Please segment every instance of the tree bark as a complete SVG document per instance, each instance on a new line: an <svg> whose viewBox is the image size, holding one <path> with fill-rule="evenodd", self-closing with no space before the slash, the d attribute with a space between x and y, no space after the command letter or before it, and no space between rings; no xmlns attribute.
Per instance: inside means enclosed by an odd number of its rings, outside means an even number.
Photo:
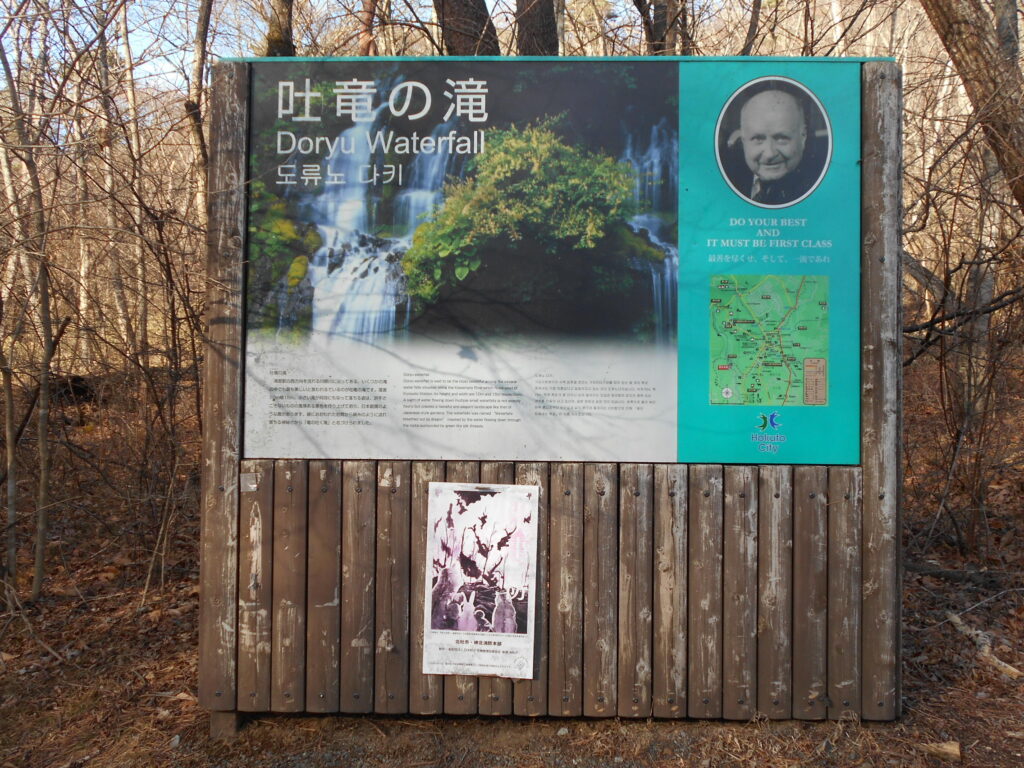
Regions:
<svg viewBox="0 0 1024 768"><path fill-rule="evenodd" d="M266 39L266 44L263 55L269 57L283 57L294 56L296 51L293 38L293 0L271 0Z"/></svg>
<svg viewBox="0 0 1024 768"><path fill-rule="evenodd" d="M980 0L921 0L922 5L955 66L987 141L998 161L1019 208L1024 212L1024 113L1021 108L1024 91L1024 78L1017 63L1003 56L995 21Z"/></svg>
<svg viewBox="0 0 1024 768"><path fill-rule="evenodd" d="M374 20L377 12L377 0L364 0L357 16L359 27L359 37L358 50L360 56L372 56L377 55L378 51L373 31Z"/></svg>
<svg viewBox="0 0 1024 768"><path fill-rule="evenodd" d="M522 56L557 56L559 52L559 39L554 0L517 0L516 5L517 33L517 53Z"/></svg>
<svg viewBox="0 0 1024 768"><path fill-rule="evenodd" d="M500 56L500 49L497 34L484 0L434 0L434 5L441 30L444 54L454 56Z"/></svg>

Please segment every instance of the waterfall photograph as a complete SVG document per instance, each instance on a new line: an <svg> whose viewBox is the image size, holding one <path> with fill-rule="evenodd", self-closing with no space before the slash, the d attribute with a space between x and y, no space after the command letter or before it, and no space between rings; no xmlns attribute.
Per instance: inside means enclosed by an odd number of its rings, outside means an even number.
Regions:
<svg viewBox="0 0 1024 768"><path fill-rule="evenodd" d="M678 144L676 79L648 63L568 64L477 62L416 63L412 62L330 63L289 64L286 75L264 66L254 84L255 124L252 142L248 290L248 328L299 341L310 334L349 337L414 333L533 334L624 338L632 342L670 342L675 336L676 315Z"/></svg>

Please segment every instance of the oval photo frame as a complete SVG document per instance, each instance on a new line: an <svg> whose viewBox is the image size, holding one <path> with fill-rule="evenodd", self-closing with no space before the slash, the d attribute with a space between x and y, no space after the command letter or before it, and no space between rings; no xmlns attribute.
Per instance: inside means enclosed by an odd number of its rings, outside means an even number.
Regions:
<svg viewBox="0 0 1024 768"><path fill-rule="evenodd" d="M803 84L790 78L779 76L766 76L749 81L732 93L719 114L715 130L715 156L721 175L733 192L747 202L762 208L771 209L785 208L803 201L815 191L826 175L832 158L833 136L831 124L827 111L814 93ZM762 93L775 91L787 94L795 100L802 116L806 132L804 147L797 165L778 180L763 183L766 199L754 199L757 177L748 162L741 131L741 112L750 99Z"/></svg>

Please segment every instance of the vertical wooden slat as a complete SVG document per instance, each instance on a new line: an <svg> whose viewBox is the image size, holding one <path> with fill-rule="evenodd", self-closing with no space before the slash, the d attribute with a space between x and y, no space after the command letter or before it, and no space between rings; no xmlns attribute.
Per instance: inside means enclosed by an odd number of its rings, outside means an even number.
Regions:
<svg viewBox="0 0 1024 768"><path fill-rule="evenodd" d="M681 718L687 715L687 643L688 551L687 528L687 469L685 465L655 465L654 555L653 716L665 718Z"/></svg>
<svg viewBox="0 0 1024 768"><path fill-rule="evenodd" d="M757 507L758 503L757 468L749 466L731 466L724 469L723 636L723 718L746 721L755 715L757 703L757 619L758 585Z"/></svg>
<svg viewBox="0 0 1024 768"><path fill-rule="evenodd" d="M342 712L364 713L373 711L374 643L375 518L376 488L376 463L372 461L347 461L343 463L341 592L342 598L341 637L340 707Z"/></svg>
<svg viewBox="0 0 1024 768"><path fill-rule="evenodd" d="M307 616L306 709L310 712L339 712L340 614L341 504L342 481L340 461L321 461L309 462L309 498Z"/></svg>
<svg viewBox="0 0 1024 768"><path fill-rule="evenodd" d="M477 713L479 692L477 677L468 675L447 675L444 679L444 710L446 714L468 715ZM478 462L460 461L447 462L446 475L446 481L456 483L478 483L480 479L480 466Z"/></svg>
<svg viewBox="0 0 1024 768"><path fill-rule="evenodd" d="M430 584L426 582L427 515L430 483L444 481L444 463L439 460L412 463L412 484L410 556L410 656L409 685L409 709L412 714L429 715L440 714L443 710L443 675L423 675L424 607L425 594L430 590Z"/></svg>
<svg viewBox="0 0 1024 768"><path fill-rule="evenodd" d="M829 472L828 539L828 695L829 701L828 716L833 719L852 715L859 716L861 709L860 651L861 637L861 511L862 493L860 468L832 468Z"/></svg>
<svg viewBox="0 0 1024 768"><path fill-rule="evenodd" d="M862 258L861 401L863 488L862 718L873 720L891 720L899 717L901 709L900 652L901 597L900 528L901 459L900 450L902 380L902 337L900 255L901 187L901 101L899 68L894 62L867 62L863 64L862 125Z"/></svg>
<svg viewBox="0 0 1024 768"><path fill-rule="evenodd" d="M268 459L241 462L240 490L241 518L238 619L239 637L238 666L238 711L269 712L271 704L271 644L273 533L273 462Z"/></svg>
<svg viewBox="0 0 1024 768"><path fill-rule="evenodd" d="M822 466L796 468L794 472L793 549L793 716L798 719L824 719L827 713L826 697L827 681L826 660L828 585L827 499L828 487L827 468Z"/></svg>
<svg viewBox="0 0 1024 768"><path fill-rule="evenodd" d="M653 467L646 464L624 464L620 466L619 607L619 632L618 715L626 717L650 717L652 710L653 575Z"/></svg>
<svg viewBox="0 0 1024 768"><path fill-rule="evenodd" d="M245 178L247 154L249 87L249 67L245 63L215 64L211 103L208 233L207 238L207 320L209 328L204 352L203 401L203 458L201 480L201 522L198 693L199 705L208 710L235 710L237 705L237 598L238 572L238 475L240 451L242 296L242 252L246 227Z"/></svg>
<svg viewBox="0 0 1024 768"><path fill-rule="evenodd" d="M536 580L537 586L536 605L535 640L537 647L533 680L517 680L514 684L514 714L528 716L540 716L548 714L547 697L548 663L548 566L549 516L548 511L549 489L548 464L539 462L529 462L516 464L516 485L535 485L541 488L537 523L538 539L538 552Z"/></svg>
<svg viewBox="0 0 1024 768"><path fill-rule="evenodd" d="M551 466L550 522L550 621L549 685L548 698L551 715L579 717L582 713L583 624L583 465L578 463L559 463Z"/></svg>
<svg viewBox="0 0 1024 768"><path fill-rule="evenodd" d="M409 712L409 643L411 463L407 461L379 462L377 474L376 600L375 686L375 709L377 713L397 714Z"/></svg>
<svg viewBox="0 0 1024 768"><path fill-rule="evenodd" d="M775 719L789 719L792 715L792 471L789 466L762 466L759 471L758 556L758 712Z"/></svg>
<svg viewBox="0 0 1024 768"><path fill-rule="evenodd" d="M306 588L307 562L307 462L299 460L276 461L275 467L273 519L274 523L272 652L271 665L271 710L277 712L301 712L305 706Z"/></svg>
<svg viewBox="0 0 1024 768"><path fill-rule="evenodd" d="M489 676L478 678L479 699L478 704L478 713L482 715L511 715L513 710L513 686L512 679ZM482 462L480 469L480 483L506 485L514 483L514 464L510 462Z"/></svg>
<svg viewBox="0 0 1024 768"><path fill-rule="evenodd" d="M722 583L723 551L723 478L721 465L695 465L690 468L689 493L689 582L690 588L688 645L688 713L691 718L718 718L722 716L723 670L723 606Z"/></svg>
<svg viewBox="0 0 1024 768"><path fill-rule="evenodd" d="M618 533L618 473L616 464L585 464L584 472L584 715L588 717L611 717L617 714L617 649Z"/></svg>

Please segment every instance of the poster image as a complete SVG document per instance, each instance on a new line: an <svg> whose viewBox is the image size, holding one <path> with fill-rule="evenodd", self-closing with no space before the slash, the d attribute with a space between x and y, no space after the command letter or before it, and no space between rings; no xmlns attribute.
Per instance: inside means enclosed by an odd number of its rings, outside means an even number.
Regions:
<svg viewBox="0 0 1024 768"><path fill-rule="evenodd" d="M540 488L535 486L429 483L428 518L424 612L423 674L487 675L523 679L533 678L536 592L537 522Z"/></svg>
<svg viewBox="0 0 1024 768"><path fill-rule="evenodd" d="M416 459L466 458L612 460L657 460L675 452L678 237L678 65L672 62L602 62L398 61L258 62L253 69L246 319L246 400L245 451L246 456L308 458L356 455Z"/></svg>

